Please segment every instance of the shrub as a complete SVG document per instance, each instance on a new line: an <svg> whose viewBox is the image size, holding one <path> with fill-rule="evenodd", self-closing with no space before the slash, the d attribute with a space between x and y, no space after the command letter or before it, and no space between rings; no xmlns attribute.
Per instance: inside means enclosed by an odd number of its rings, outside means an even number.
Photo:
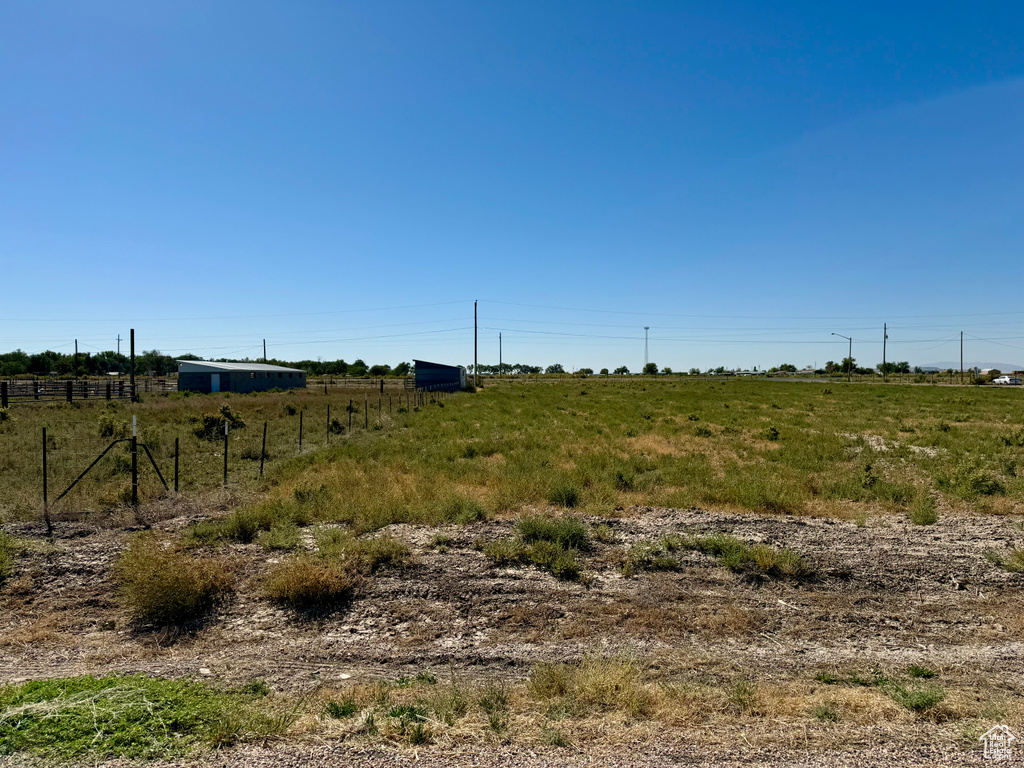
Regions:
<svg viewBox="0 0 1024 768"><path fill-rule="evenodd" d="M823 722L838 722L841 718L839 711L833 703L823 703L815 706L812 710L812 716Z"/></svg>
<svg viewBox="0 0 1024 768"><path fill-rule="evenodd" d="M713 436L713 432L709 427L701 426L696 429L694 434L698 437L709 438Z"/></svg>
<svg viewBox="0 0 1024 768"><path fill-rule="evenodd" d="M328 702L325 709L327 714L331 717L337 719L342 719L351 717L359 711L359 707L351 697L342 702L332 701Z"/></svg>
<svg viewBox="0 0 1024 768"><path fill-rule="evenodd" d="M344 604L352 598L358 585L358 577L340 564L322 561L306 557L281 564L270 574L265 583L265 591L271 599L297 610L308 611L334 608Z"/></svg>
<svg viewBox="0 0 1024 768"><path fill-rule="evenodd" d="M527 562L527 547L517 540L510 538L503 538L485 543L480 547L483 554L492 560L494 564L500 567L504 567L521 564Z"/></svg>
<svg viewBox="0 0 1024 768"><path fill-rule="evenodd" d="M575 486L570 483L559 483L551 489L547 497L548 501L553 505L571 508L578 506L582 499L581 493Z"/></svg>
<svg viewBox="0 0 1024 768"><path fill-rule="evenodd" d="M126 420L116 418L114 413L107 412L101 414L98 420L98 431L100 437L107 438L123 439L129 436L131 431L130 423Z"/></svg>
<svg viewBox="0 0 1024 768"><path fill-rule="evenodd" d="M233 580L233 565L223 558L195 557L179 551L170 542L160 539L152 531L135 536L116 565L121 595L137 621L162 626L180 625L200 618L231 591Z"/></svg>
<svg viewBox="0 0 1024 768"><path fill-rule="evenodd" d="M613 487L617 490L625 492L635 490L635 476L631 471L619 469L615 471L613 479Z"/></svg>
<svg viewBox="0 0 1024 768"><path fill-rule="evenodd" d="M258 538L260 544L270 550L292 550L298 545L300 538L299 528L292 521L282 521L272 525L269 530L263 531Z"/></svg>
<svg viewBox="0 0 1024 768"><path fill-rule="evenodd" d="M410 550L404 542L389 536L380 536L362 539L356 538L341 529L329 528L317 532L316 537L320 556L327 560L333 561L354 573L369 575L384 567L401 567L408 562Z"/></svg>
<svg viewBox="0 0 1024 768"><path fill-rule="evenodd" d="M503 682L496 683L492 681L488 683L478 699L478 704L488 717L488 727L497 734L508 728L509 690Z"/></svg>
<svg viewBox="0 0 1024 768"><path fill-rule="evenodd" d="M201 417L193 417L194 426L193 431L196 437L212 442L222 439L224 434L224 423L228 424L231 430L243 429L246 423L236 414L232 411L229 405L225 404L221 408L218 414L208 414Z"/></svg>
<svg viewBox="0 0 1024 768"><path fill-rule="evenodd" d="M934 707L945 699L946 693L940 686L932 685L915 688L907 688L901 685L893 683L884 687L886 694L898 704L915 713L920 714Z"/></svg>
<svg viewBox="0 0 1024 768"><path fill-rule="evenodd" d="M762 429L761 434L764 440L773 441L778 441L780 436L779 430L773 425L768 425Z"/></svg>
<svg viewBox="0 0 1024 768"><path fill-rule="evenodd" d="M588 551L591 546L589 535L586 526L579 520L573 517L549 518L538 516L529 516L521 519L517 524L517 530L522 541L526 543L541 541L553 542L566 549L575 549L581 551Z"/></svg>
<svg viewBox="0 0 1024 768"><path fill-rule="evenodd" d="M461 524L467 524L485 520L487 516L485 510L481 504L475 500L458 495L453 495L443 502L440 509L441 520Z"/></svg>
<svg viewBox="0 0 1024 768"><path fill-rule="evenodd" d="M641 541L636 543L629 549L621 569L624 575L632 576L641 571L670 571L679 570L681 565L677 557L672 553L681 546L681 540L677 537L667 536L656 542L648 541Z"/></svg>
<svg viewBox="0 0 1024 768"><path fill-rule="evenodd" d="M808 578L813 575L811 567L794 551L787 549L776 549L764 544L749 544L730 534L724 533L680 540L680 546L714 556L726 567L735 572L776 577L785 577L799 579Z"/></svg>
<svg viewBox="0 0 1024 768"><path fill-rule="evenodd" d="M915 497L915 501L910 513L910 520L916 525L931 525L937 522L937 514L935 498L929 493L925 492L921 492Z"/></svg>
<svg viewBox="0 0 1024 768"><path fill-rule="evenodd" d="M565 580L574 580L578 578L580 571L580 567L572 551L565 549L555 542L547 541L537 541L530 546L527 552L527 557L536 565L549 571L557 578Z"/></svg>
<svg viewBox="0 0 1024 768"><path fill-rule="evenodd" d="M1017 573L1024 572L1024 549L1010 549L1005 555L994 551L990 551L986 553L986 558L991 562L1009 572Z"/></svg>
<svg viewBox="0 0 1024 768"><path fill-rule="evenodd" d="M527 684L528 692L538 700L562 700L564 706L578 716L593 712L620 711L635 717L649 715L652 703L651 697L641 680L641 670L634 662L624 659L589 656L577 664L553 663L542 663L534 666Z"/></svg>

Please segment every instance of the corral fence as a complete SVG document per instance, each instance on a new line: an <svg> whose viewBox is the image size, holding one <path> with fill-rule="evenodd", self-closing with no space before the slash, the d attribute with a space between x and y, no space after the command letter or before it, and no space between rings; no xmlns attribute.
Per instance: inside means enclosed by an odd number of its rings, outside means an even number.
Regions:
<svg viewBox="0 0 1024 768"><path fill-rule="evenodd" d="M307 389L322 389L326 391L330 389L360 389L373 390L381 392L398 389L405 390L415 389L415 381L413 377L334 377L330 376L314 377L307 377L306 382Z"/></svg>
<svg viewBox="0 0 1024 768"><path fill-rule="evenodd" d="M163 428L136 417L108 435L69 430L55 426L43 427L36 461L31 484L39 483L43 519L50 534L53 520L91 509L132 508L140 524L140 502L169 495L196 493L212 487L261 478L266 463L337 445L346 435L383 429L399 414L411 415L430 405L441 404L454 395L441 392L403 391L380 394L367 392L344 403L325 403L323 408L302 407L286 420L255 422L237 429L226 420L211 425L202 434L194 424ZM82 499L83 488L92 501Z"/></svg>
<svg viewBox="0 0 1024 768"><path fill-rule="evenodd" d="M90 399L130 399L132 396L130 380L126 377L106 379L41 379L21 380L13 379L0 382L0 406L7 407L14 402L72 401ZM137 394L169 392L177 391L177 379L169 378L136 377L135 388Z"/></svg>

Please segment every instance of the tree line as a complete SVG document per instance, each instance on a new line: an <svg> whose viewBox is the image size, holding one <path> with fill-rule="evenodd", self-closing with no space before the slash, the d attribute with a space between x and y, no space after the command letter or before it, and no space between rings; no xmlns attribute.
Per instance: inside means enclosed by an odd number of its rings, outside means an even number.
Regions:
<svg viewBox="0 0 1024 768"><path fill-rule="evenodd" d="M76 376L101 376L116 373L129 374L131 363L129 356L114 351L69 353L56 352L51 350L30 354L19 349L12 352L0 353L0 377L8 378L22 375L71 377ZM413 366L406 361L393 366L384 364L369 365L360 358L350 363L342 359L332 361L308 360L294 362L271 359L267 363L301 369L311 376L367 377L409 376L413 371ZM135 356L135 370L137 375L167 376L177 373L177 360L202 360L198 355L188 354L172 357L157 350L149 350ZM262 362L248 359L234 360L223 358L212 362Z"/></svg>

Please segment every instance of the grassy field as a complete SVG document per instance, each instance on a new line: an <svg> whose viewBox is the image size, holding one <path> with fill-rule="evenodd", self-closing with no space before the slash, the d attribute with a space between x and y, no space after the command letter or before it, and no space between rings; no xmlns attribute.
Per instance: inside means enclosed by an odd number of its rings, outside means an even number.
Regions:
<svg viewBox="0 0 1024 768"><path fill-rule="evenodd" d="M415 394L391 390L383 392L331 387L328 395L317 389L255 394L186 395L177 393L142 396L142 403L96 400L67 403L14 403L0 417L0 521L38 518L42 510L42 429L47 428L49 491L51 503L113 440L131 436L132 416L137 418L139 440L148 445L168 484L173 487L175 438L180 442L179 489L185 497L204 500L223 484L223 422L229 420L229 486L232 498L257 490L264 421L267 425L265 473L290 458L338 442L351 431L376 431L396 423L415 403ZM115 447L64 500L53 505L56 518L117 509L130 501L130 451L126 442ZM140 451L140 491L143 505L167 497L146 456ZM303 443L299 449L300 417Z"/></svg>
<svg viewBox="0 0 1024 768"><path fill-rule="evenodd" d="M94 403L15 407L0 426L0 520L37 516L41 506L41 428L48 426L51 499L114 438L128 435L133 414L166 477L172 472L174 437L181 439L181 492L194 493L221 485L224 458L219 426L226 417L233 422L229 443L229 477L234 486L268 491L271 499L308 484L345 499L346 517L364 531L397 520L435 520L470 502L489 512L510 512L532 504L551 503L605 515L627 505L714 505L732 509L853 517L882 509L905 509L926 519L937 510L1013 511L1024 501L1024 480L1018 477L1018 450L1024 443L1024 400L1017 391L987 388L729 381L717 383L641 380L584 380L568 382L499 383L474 396L460 396L409 414L397 394L376 394L310 391L263 395L151 396L139 405ZM118 505L129 497L127 446L121 445L57 509L97 510ZM268 423L267 453L278 490L256 485L264 420ZM143 462L144 491L149 499L161 495L157 477ZM299 456L299 413L303 414L303 457ZM349 431L349 400L355 410Z"/></svg>
<svg viewBox="0 0 1024 768"><path fill-rule="evenodd" d="M1004 637L1019 637L1024 476L1024 392L995 388L747 381L699 382L662 379L495 382L480 391L407 407L352 394L358 408L348 429L348 393L296 392L259 395L157 396L138 404L19 407L0 426L0 488L6 532L0 533L0 602L10 618L0 639L19 677L56 647L43 669L69 673L0 689L0 753L31 751L56 757L157 754L165 745L146 736L144 703L159 698L168 723L196 701L196 715L163 734L184 750L292 735L398 745L509 742L552 747L653 738L665 728L745 732L762 744L788 743L810 728L831 745L856 744L891 726L910 742L936 732L958 750L995 722L1023 722L1011 669L971 667ZM95 453L125 431L133 414L165 469L175 435L182 441L182 497L175 501L147 479L143 508L162 510L151 531L130 534L111 526L68 526L65 538L49 542L38 535L38 439L44 423L53 437L51 468L65 457ZM124 453L117 453L61 514L94 522L125 501ZM315 682L291 655L349 669L354 654L375 671L349 686ZM205 439L202 427L232 418L229 492L220 491L221 443ZM228 658L224 684L185 684L204 658ZM264 420L269 423L267 475L257 479L258 447ZM90 742L87 713L104 718L103 740ZM273 691L251 675L256 668L281 673ZM122 670L159 670L146 678L110 676ZM328 445L326 405L339 420ZM265 646L285 654L265 666ZM298 450L298 413L308 430ZM255 641L260 660L245 655Z"/></svg>

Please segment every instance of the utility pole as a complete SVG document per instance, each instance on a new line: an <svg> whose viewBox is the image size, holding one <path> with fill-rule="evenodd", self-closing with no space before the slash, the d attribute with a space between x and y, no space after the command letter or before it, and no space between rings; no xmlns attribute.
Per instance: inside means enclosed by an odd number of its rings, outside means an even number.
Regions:
<svg viewBox="0 0 1024 768"><path fill-rule="evenodd" d="M74 367L73 374L76 379L78 378L78 342L76 338L75 341Z"/></svg>
<svg viewBox="0 0 1024 768"><path fill-rule="evenodd" d="M478 358L477 353L478 349L477 340L477 302L475 299L474 304L474 388L478 388Z"/></svg>
<svg viewBox="0 0 1024 768"><path fill-rule="evenodd" d="M118 333L117 340L118 375L119 377L121 373L120 366L120 348L121 338Z"/></svg>
<svg viewBox="0 0 1024 768"><path fill-rule="evenodd" d="M848 370L848 383L852 381L852 366L853 362L852 353L852 337L848 337L841 334L833 333L830 335L838 336L847 339L849 342L849 347L848 362L847 366Z"/></svg>
<svg viewBox="0 0 1024 768"><path fill-rule="evenodd" d="M503 370L502 357L502 335L499 331L499 372L498 370L499 379L502 375Z"/></svg>
<svg viewBox="0 0 1024 768"><path fill-rule="evenodd" d="M887 381L886 355L887 329L887 324L883 324L883 364L882 368L883 374L883 382Z"/></svg>
<svg viewBox="0 0 1024 768"><path fill-rule="evenodd" d="M265 365L267 361L266 346L266 341L267 340L263 339L263 361Z"/></svg>
<svg viewBox="0 0 1024 768"><path fill-rule="evenodd" d="M648 364L649 360L649 355L648 340L648 336L649 326L644 326L645 334L645 352L644 363L645 369Z"/></svg>
<svg viewBox="0 0 1024 768"><path fill-rule="evenodd" d="M960 333L960 382L962 385L964 376L963 351L963 330Z"/></svg>

